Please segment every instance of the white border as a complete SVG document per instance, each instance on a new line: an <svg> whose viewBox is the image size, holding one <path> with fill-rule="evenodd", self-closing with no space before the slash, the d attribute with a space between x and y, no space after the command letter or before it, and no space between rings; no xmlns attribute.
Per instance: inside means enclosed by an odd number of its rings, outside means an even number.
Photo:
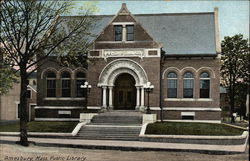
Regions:
<svg viewBox="0 0 250 161"><path fill-rule="evenodd" d="M79 121L79 118L36 118L33 120L38 121Z"/></svg>
<svg viewBox="0 0 250 161"><path fill-rule="evenodd" d="M218 112L222 111L221 108L214 108L198 107L163 107L163 110L166 111L218 111ZM161 108L159 107L150 107L150 110L161 110Z"/></svg>
<svg viewBox="0 0 250 161"><path fill-rule="evenodd" d="M85 97L78 97L80 98L76 97L78 98L66 97L46 97L42 99L45 100L85 100Z"/></svg>
<svg viewBox="0 0 250 161"><path fill-rule="evenodd" d="M101 109L101 107L95 106L87 106L87 109Z"/></svg>
<svg viewBox="0 0 250 161"><path fill-rule="evenodd" d="M204 123L202 122L207 123L221 123L221 120L169 120L167 119L162 121L175 122L199 122ZM158 120L156 121L160 121L162 120Z"/></svg>
<svg viewBox="0 0 250 161"><path fill-rule="evenodd" d="M213 108L199 107L190 107L192 108L184 107L163 107L163 110L169 110L184 111L221 111L221 108Z"/></svg>
<svg viewBox="0 0 250 161"><path fill-rule="evenodd" d="M214 100L211 98L164 98L164 101L201 101L205 102L208 101L209 102Z"/></svg>
<svg viewBox="0 0 250 161"><path fill-rule="evenodd" d="M62 110L67 109L82 109L86 107L78 106L64 106L66 107L62 106L36 106L35 109L64 109Z"/></svg>

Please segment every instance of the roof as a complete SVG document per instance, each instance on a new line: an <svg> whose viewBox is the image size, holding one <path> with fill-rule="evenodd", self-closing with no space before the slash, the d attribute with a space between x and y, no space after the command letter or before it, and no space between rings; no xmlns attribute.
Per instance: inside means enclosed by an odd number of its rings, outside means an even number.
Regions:
<svg viewBox="0 0 250 161"><path fill-rule="evenodd" d="M214 18L214 12L207 12L205 13L191 13L169 14L137 14L133 15L137 22L141 24L146 30L157 42L162 44L163 48L167 55L212 55L216 55L215 23ZM102 15L97 17L96 24L92 31L92 32L99 35L103 30L110 22L115 15ZM95 41L94 37L92 40Z"/></svg>

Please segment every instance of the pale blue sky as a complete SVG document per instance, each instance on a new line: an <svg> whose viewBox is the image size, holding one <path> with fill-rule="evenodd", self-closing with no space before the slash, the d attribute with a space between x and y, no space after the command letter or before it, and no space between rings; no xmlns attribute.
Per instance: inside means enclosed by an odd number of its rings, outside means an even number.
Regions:
<svg viewBox="0 0 250 161"><path fill-rule="evenodd" d="M129 10L134 14L139 14L162 13L183 13L188 12L186 13L195 12L213 12L215 7L219 7L219 19L221 38L222 40L226 36L231 36L239 33L243 34L245 38L249 38L249 1L245 0L239 0L235 1L231 0L211 0L203 1L201 0L193 1L167 0L163 1L130 1L132 0L126 1L111 1L105 0L107 1L97 1L97 5L100 11L96 13L98 14L113 15L117 13L120 8L122 3L126 3ZM83 2L78 2L81 3Z"/></svg>

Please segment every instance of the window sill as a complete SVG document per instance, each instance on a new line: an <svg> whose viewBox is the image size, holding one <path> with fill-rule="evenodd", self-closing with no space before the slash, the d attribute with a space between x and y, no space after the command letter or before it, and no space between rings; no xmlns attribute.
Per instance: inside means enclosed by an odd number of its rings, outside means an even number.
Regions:
<svg viewBox="0 0 250 161"><path fill-rule="evenodd" d="M78 98L64 97L57 97L59 98L55 97L47 97L43 99L46 100L85 100L85 97Z"/></svg>
<svg viewBox="0 0 250 161"><path fill-rule="evenodd" d="M209 98L165 98L164 101L206 101L204 102L209 101L213 101L213 99Z"/></svg>

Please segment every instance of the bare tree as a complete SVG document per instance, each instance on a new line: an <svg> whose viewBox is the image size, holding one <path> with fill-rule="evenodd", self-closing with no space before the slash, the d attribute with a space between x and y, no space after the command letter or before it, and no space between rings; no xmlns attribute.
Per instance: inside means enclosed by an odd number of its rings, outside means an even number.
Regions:
<svg viewBox="0 0 250 161"><path fill-rule="evenodd" d="M68 54L72 56L79 54L79 51L86 51L89 44L89 36L91 36L90 30L94 21L93 16L89 16L94 10L91 5L81 6L81 16L69 18L61 15L68 15L74 5L71 1L59 1L55 0L51 1L33 0L27 0L9 1L5 1L1 1L1 10L0 15L1 25L0 44L3 57L3 63L12 67L17 66L20 72L20 81L21 85L20 96L20 144L24 146L28 146L27 125L27 101L26 97L27 93L27 79L29 75L42 65L45 59L49 56L64 56Z"/></svg>

